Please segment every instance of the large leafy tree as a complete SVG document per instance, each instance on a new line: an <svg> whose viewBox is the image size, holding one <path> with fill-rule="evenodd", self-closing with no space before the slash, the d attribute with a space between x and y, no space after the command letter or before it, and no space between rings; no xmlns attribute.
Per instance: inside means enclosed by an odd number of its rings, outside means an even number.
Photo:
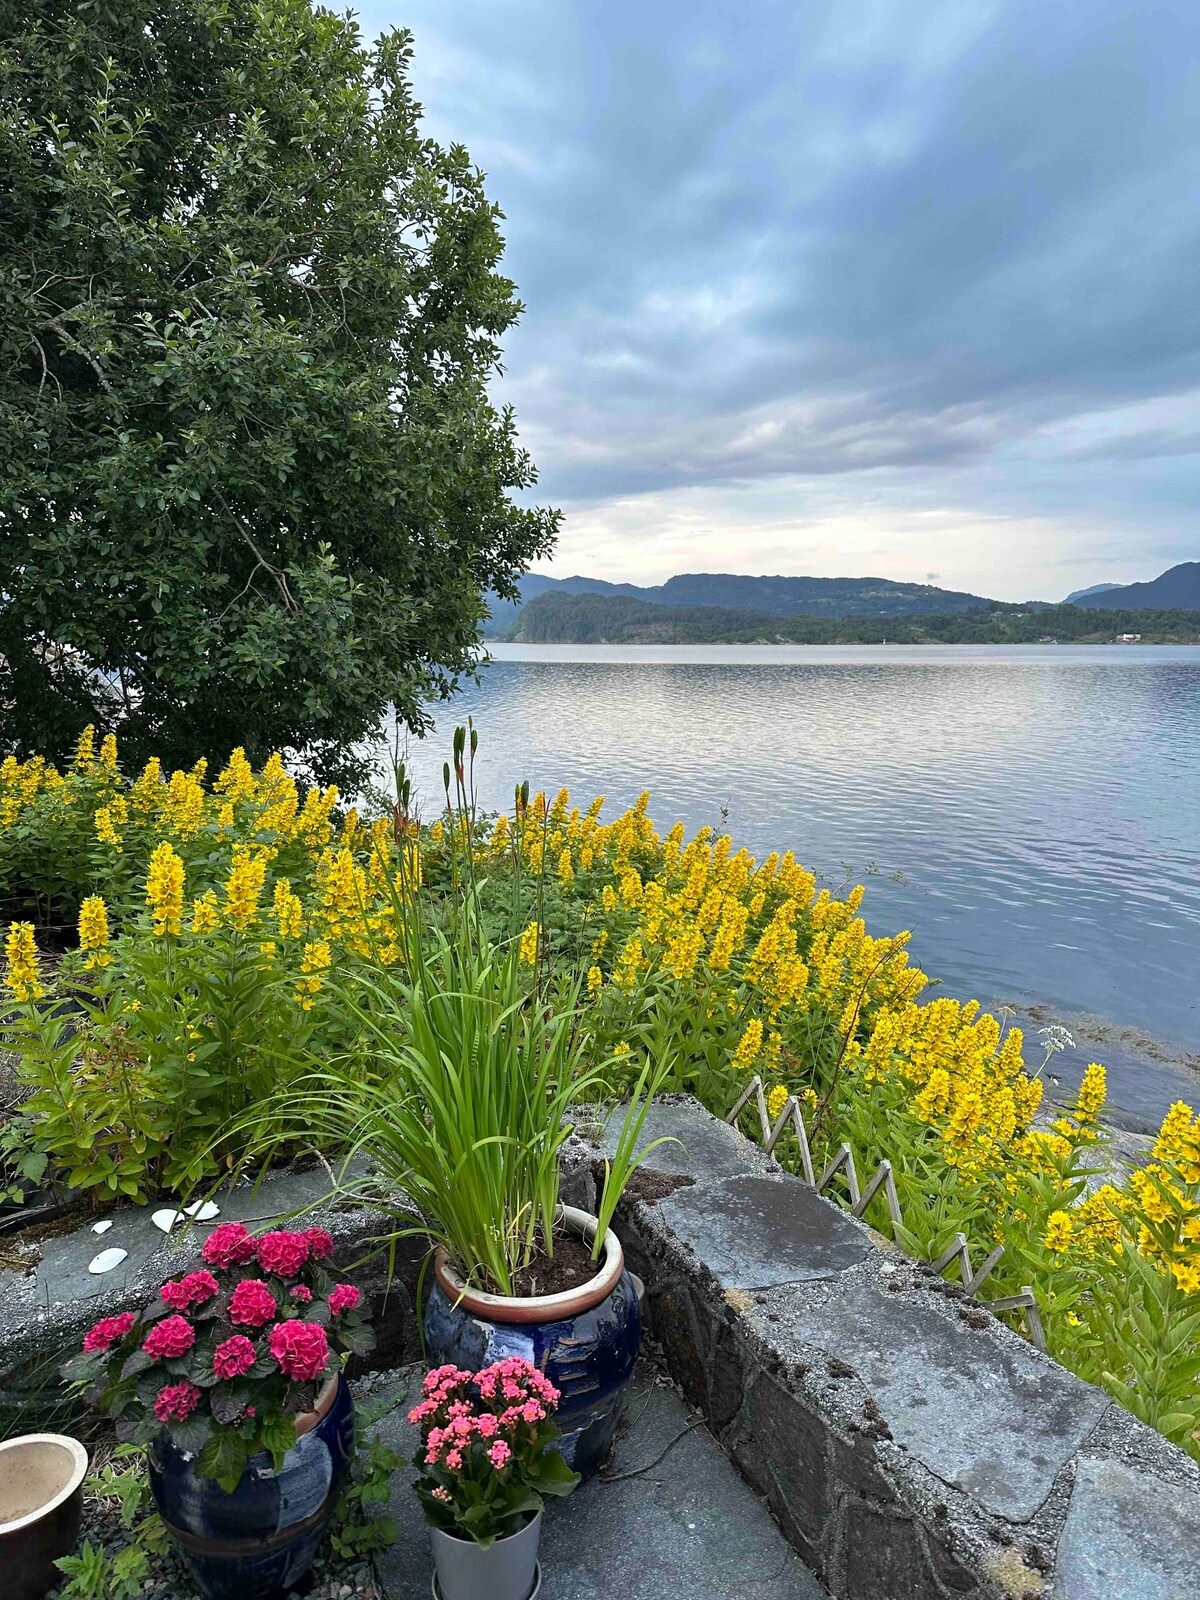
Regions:
<svg viewBox="0 0 1200 1600"><path fill-rule="evenodd" d="M278 744L304 754L316 775L356 783L364 768L354 749L393 704L411 721L468 666L486 589L512 596L512 577L553 542L557 515L517 503L535 476L508 413L490 405L486 387L520 303L500 272L499 217L465 151L423 138L408 79L410 36L396 31L367 48L353 21L295 0L0 0L0 651L0 742L19 753L61 754L87 720L117 731L131 760L153 753L179 764L244 745L253 758Z"/></svg>

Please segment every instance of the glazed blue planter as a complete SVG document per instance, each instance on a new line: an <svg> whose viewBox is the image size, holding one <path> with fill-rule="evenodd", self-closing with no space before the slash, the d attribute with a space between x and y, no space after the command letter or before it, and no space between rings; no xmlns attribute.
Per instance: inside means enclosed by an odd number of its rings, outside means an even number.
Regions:
<svg viewBox="0 0 1200 1600"><path fill-rule="evenodd" d="M163 1433L148 1450L149 1481L156 1507L200 1592L210 1600L266 1600L297 1583L312 1563L345 1484L354 1445L354 1405L348 1386L340 1377L319 1396L315 1424L299 1437L277 1473L267 1452L253 1457L232 1495L212 1479L197 1475L193 1461L178 1450Z"/></svg>
<svg viewBox="0 0 1200 1600"><path fill-rule="evenodd" d="M600 1272L589 1283L566 1293L521 1299L489 1295L467 1290L440 1250L435 1257L434 1284L427 1297L423 1320L427 1361L431 1367L450 1363L474 1371L509 1357L521 1357L540 1369L562 1394L555 1420L563 1435L558 1446L569 1463L585 1479L594 1476L611 1443L624 1406L639 1351L641 1330L637 1297L616 1236L608 1230ZM567 1228L589 1240L595 1235L596 1218L570 1207L564 1209Z"/></svg>

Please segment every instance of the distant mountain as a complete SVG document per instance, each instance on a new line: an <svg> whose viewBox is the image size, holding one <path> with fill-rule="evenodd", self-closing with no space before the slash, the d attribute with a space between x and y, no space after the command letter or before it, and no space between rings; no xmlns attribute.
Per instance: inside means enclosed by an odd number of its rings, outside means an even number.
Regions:
<svg viewBox="0 0 1200 1600"><path fill-rule="evenodd" d="M874 578L823 578L780 576L750 576L700 573L674 576L661 585L646 587L578 576L558 580L539 574L527 574L519 583L524 604L550 592L618 597L666 607L717 607L778 617L812 616L839 619L859 617L900 617L932 614L953 616L996 604L983 596L926 585ZM491 619L484 629L485 637L502 637L510 632L521 607L490 597ZM1029 602L1027 609L1037 609L1044 602Z"/></svg>
<svg viewBox="0 0 1200 1600"><path fill-rule="evenodd" d="M1123 635L1137 635L1146 642L1200 642L1200 611L1097 610L1069 605L1039 608L995 603L986 610L975 608L951 614L840 618L806 615L783 617L762 612L720 607L652 604L623 594L586 592L573 594L550 588L531 598L507 633L508 639L526 643L623 644L855 643L874 644L956 643L1113 642Z"/></svg>
<svg viewBox="0 0 1200 1600"><path fill-rule="evenodd" d="M1142 608L1195 610L1200 609L1200 561L1182 563L1168 570L1152 581L1111 588L1089 596L1089 605L1094 608Z"/></svg>
<svg viewBox="0 0 1200 1600"><path fill-rule="evenodd" d="M1063 604L1076 604L1085 599L1107 591L1122 587L1118 584L1103 583L1072 592L1064 600Z"/></svg>

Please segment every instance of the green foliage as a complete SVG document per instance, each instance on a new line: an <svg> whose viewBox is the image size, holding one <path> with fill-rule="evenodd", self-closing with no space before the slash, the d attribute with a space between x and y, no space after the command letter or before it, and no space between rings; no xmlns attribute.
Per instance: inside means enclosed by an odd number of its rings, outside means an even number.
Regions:
<svg viewBox="0 0 1200 1600"><path fill-rule="evenodd" d="M148 1512L149 1492L142 1449L132 1446L120 1446L100 1471L85 1480L85 1493L93 1499L117 1500L122 1526L134 1532L130 1541L113 1553L87 1539L80 1545L78 1554L60 1559L55 1563L67 1580L58 1591L60 1600L134 1600L150 1575L151 1559L165 1550L170 1540L161 1518Z"/></svg>
<svg viewBox="0 0 1200 1600"><path fill-rule="evenodd" d="M404 1464L405 1458L385 1445L373 1430L383 1414L394 1407L394 1401L381 1405L359 1404L356 1410L354 1454L351 1461L350 1480L335 1510L329 1532L331 1548L338 1559L351 1560L390 1546L398 1538L399 1526L391 1517L378 1514L379 1508L387 1505L391 1497L392 1477Z"/></svg>
<svg viewBox="0 0 1200 1600"><path fill-rule="evenodd" d="M500 272L499 216L465 150L424 138L408 80L411 42L402 31L365 46L355 20L293 0L137 0L117 8L70 0L38 0L10 18L0 93L0 157L7 179L0 240L0 742L16 751L62 755L87 721L119 731L130 757L182 765L244 745L254 760L278 744L304 752L312 771L353 783L366 769L350 745L373 732L389 702L418 724L422 705L468 666L486 587L512 594L514 574L551 546L557 516L511 501L535 479L508 412L492 408L485 389L521 305Z"/></svg>

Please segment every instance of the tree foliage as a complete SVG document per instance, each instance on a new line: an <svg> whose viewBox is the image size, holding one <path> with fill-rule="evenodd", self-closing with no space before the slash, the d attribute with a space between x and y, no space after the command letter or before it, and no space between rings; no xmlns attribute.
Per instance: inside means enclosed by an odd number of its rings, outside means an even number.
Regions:
<svg viewBox="0 0 1200 1600"><path fill-rule="evenodd" d="M419 726L422 702L445 692L469 662L486 587L511 596L514 575L552 544L557 514L512 502L535 478L508 411L492 407L485 386L499 364L499 339L523 308L500 272L499 216L465 150L423 138L408 79L411 37L399 30L366 47L353 20L288 0L0 0L0 161L8 189L0 224L0 743L19 754L61 755L87 721L117 732L132 760L152 752L177 765L244 745L253 760L279 744L304 754L317 776L355 782L364 768L349 746L372 732L390 703Z"/></svg>

